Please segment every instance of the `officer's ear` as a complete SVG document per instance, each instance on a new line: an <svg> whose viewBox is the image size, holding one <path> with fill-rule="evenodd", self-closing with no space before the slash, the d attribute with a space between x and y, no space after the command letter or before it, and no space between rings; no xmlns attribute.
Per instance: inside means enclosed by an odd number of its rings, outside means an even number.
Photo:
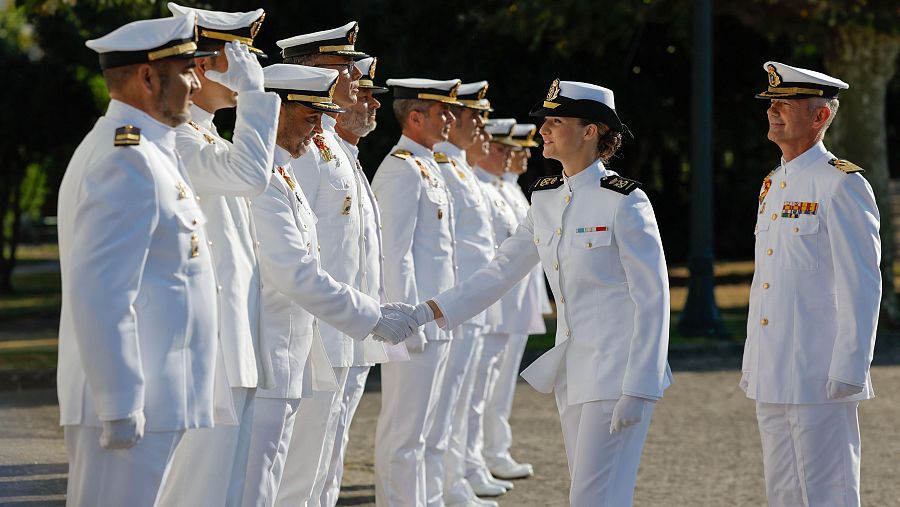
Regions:
<svg viewBox="0 0 900 507"><path fill-rule="evenodd" d="M149 63L139 65L136 72L137 76L137 82L139 83L141 91L146 94L153 95L153 84L154 80L159 80L158 73L158 69Z"/></svg>

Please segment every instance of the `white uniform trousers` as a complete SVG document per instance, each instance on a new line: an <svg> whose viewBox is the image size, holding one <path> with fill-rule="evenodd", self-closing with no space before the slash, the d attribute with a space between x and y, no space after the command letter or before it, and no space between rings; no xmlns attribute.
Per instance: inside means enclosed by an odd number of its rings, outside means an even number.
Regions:
<svg viewBox="0 0 900 507"><path fill-rule="evenodd" d="M522 359L528 339L527 335L510 334L506 346L500 360L501 364L497 380L491 396L486 403L483 427L484 443L482 455L489 467L513 461L510 451L512 443L512 432L509 420L511 412Z"/></svg>
<svg viewBox="0 0 900 507"><path fill-rule="evenodd" d="M425 435L433 423L438 394L450 351L450 341L429 341L422 353L410 353L410 360L381 364L382 378L382 404L376 430L375 465L376 504L380 507L424 507L426 500L426 473L424 460L425 448Z"/></svg>
<svg viewBox="0 0 900 507"><path fill-rule="evenodd" d="M609 429L616 400L606 400L567 405L567 396L565 366L558 376L555 392L567 457L571 483L569 499L571 507L628 507L632 505L634 489L642 450L656 403L646 403L641 422L610 435Z"/></svg>
<svg viewBox="0 0 900 507"><path fill-rule="evenodd" d="M295 428L285 464L283 479L278 491L276 506L281 507L299 507L316 506L324 484L327 464L330 460L330 455L334 440L334 435L340 413L341 392L327 391L314 391L311 397L302 399L294 422ZM334 372L339 387L344 385L348 373L349 367L335 367Z"/></svg>
<svg viewBox="0 0 900 507"><path fill-rule="evenodd" d="M289 448L300 399L270 398L257 397L255 401L252 429L242 503L244 507L274 507L283 474L285 461Z"/></svg>
<svg viewBox="0 0 900 507"><path fill-rule="evenodd" d="M188 505L239 506L242 498L252 426L255 388L231 387L235 412L239 420L239 425L225 425L188 431L183 437L175 453L170 473L163 485L159 505L174 507Z"/></svg>
<svg viewBox="0 0 900 507"><path fill-rule="evenodd" d="M483 336L479 331L475 338L470 366L466 371L460 394L453 416L450 438L445 459L444 492L443 498L446 505L457 505L467 503L476 496L466 479L466 453L468 441L468 420L475 381L483 350Z"/></svg>
<svg viewBox="0 0 900 507"><path fill-rule="evenodd" d="M858 507L860 503L860 434L858 420L858 402L800 405L759 403L756 407L762 445L767 497L770 507Z"/></svg>
<svg viewBox="0 0 900 507"><path fill-rule="evenodd" d="M482 455L484 438L483 427L484 414L487 401L491 394L498 378L501 364L500 360L509 338L509 334L493 333L484 333L483 338L483 346L482 353L477 370L469 409L467 433L466 466L466 475L488 474L487 466Z"/></svg>
<svg viewBox="0 0 900 507"><path fill-rule="evenodd" d="M335 433L334 440L334 446L322 494L320 498L320 507L332 507L336 506L339 496L343 473L344 460L349 439L349 431L353 418L365 391L366 380L370 370L371 366L355 366L349 368L347 378L342 390L341 413Z"/></svg>
<svg viewBox="0 0 900 507"><path fill-rule="evenodd" d="M437 394L434 422L425 437L426 503L427 507L443 507L444 480L446 471L445 466L454 417L462 389L466 373L471 367L476 338L480 331L480 327L464 324L453 330L453 339L450 345L450 353L442 382Z"/></svg>
<svg viewBox="0 0 900 507"><path fill-rule="evenodd" d="M156 507L162 485L170 470L172 458L183 435L184 431L160 432L147 432L135 446L129 449L113 450L104 449L98 444L102 429L83 426L64 426L64 436L69 465L66 505L70 507L117 507L121 506Z"/></svg>

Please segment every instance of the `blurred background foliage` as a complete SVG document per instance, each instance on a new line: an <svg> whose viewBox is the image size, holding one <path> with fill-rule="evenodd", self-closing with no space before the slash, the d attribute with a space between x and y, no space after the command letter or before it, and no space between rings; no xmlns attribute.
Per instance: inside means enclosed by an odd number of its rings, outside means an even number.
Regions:
<svg viewBox="0 0 900 507"><path fill-rule="evenodd" d="M267 16L256 43L270 54L264 65L280 61L275 40L337 26L354 19L361 25L357 48L379 57L377 83L391 77L461 78L464 82L487 79L495 117L513 117L527 123L529 108L543 98L553 78L594 82L615 90L618 113L636 136L612 163L612 169L643 182L654 204L670 264L684 262L688 252L688 216L691 198L690 126L691 0L592 0L441 2L422 0L344 0L321 3L223 0L214 2L184 1L186 5L230 11L266 8ZM4 217L0 261L0 290L9 289L9 270L23 217L55 214L56 192L69 156L109 102L94 53L84 46L85 40L103 35L130 20L169 15L165 2L140 0L39 0L7 2L0 14L0 63L5 79L5 93L0 96L0 164L0 217ZM766 103L752 97L767 86L762 64L769 59L825 71L852 34L863 32L878 35L867 44L883 46L898 43L900 4L895 0L719 0L714 2L715 252L720 259L751 257L757 194L761 180L777 163L781 152L766 139ZM851 77L837 74L852 84L847 96L873 82L883 90L883 143L885 176L900 177L900 81L894 76L897 57L888 51L880 65L863 67ZM390 94L385 94L379 128L361 143L361 159L370 177L400 134L390 109ZM834 152L861 165L870 164L872 148L848 135L838 146L826 139ZM537 176L560 171L555 162L544 160L537 149L524 185ZM218 114L219 131L230 132L234 113ZM842 116L850 116L843 106L833 130L840 131ZM879 123L867 113L855 121Z"/></svg>

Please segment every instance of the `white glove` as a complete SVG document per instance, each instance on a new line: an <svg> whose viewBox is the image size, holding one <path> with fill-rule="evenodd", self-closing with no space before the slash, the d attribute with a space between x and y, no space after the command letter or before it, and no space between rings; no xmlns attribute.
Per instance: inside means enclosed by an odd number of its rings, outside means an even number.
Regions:
<svg viewBox="0 0 900 507"><path fill-rule="evenodd" d="M414 319L403 311L396 308L396 306L384 305L381 309L381 317L372 330L373 337L377 340L387 341L392 344L396 344L401 342L415 332L418 327Z"/></svg>
<svg viewBox="0 0 900 507"><path fill-rule="evenodd" d="M427 340L423 331L419 331L410 337L405 341L406 347L408 352L419 353L424 352Z"/></svg>
<svg viewBox="0 0 900 507"><path fill-rule="evenodd" d="M107 449L127 449L133 447L143 437L145 424L145 418L142 411L138 411L127 418L102 422L102 431L99 442L102 448Z"/></svg>
<svg viewBox="0 0 900 507"><path fill-rule="evenodd" d="M262 68L256 56L251 53L247 45L236 41L225 43L224 52L228 62L228 68L226 72L222 73L212 70L206 71L206 77L238 93L264 90L264 76Z"/></svg>
<svg viewBox="0 0 900 507"><path fill-rule="evenodd" d="M840 381L829 379L826 384L827 395L828 399L838 399L852 396L861 393L865 387L845 383Z"/></svg>
<svg viewBox="0 0 900 507"><path fill-rule="evenodd" d="M619 399L616 404L613 411L609 433L612 434L638 423L642 420L644 405L648 401L642 398L632 396L623 394Z"/></svg>
<svg viewBox="0 0 900 507"><path fill-rule="evenodd" d="M422 302L414 307L414 311L413 318L415 319L419 326L423 326L429 322L435 320L435 316L433 311L430 306L426 302Z"/></svg>
<svg viewBox="0 0 900 507"><path fill-rule="evenodd" d="M749 377L750 373L748 372L742 372L742 374L741 378L739 382L739 388L743 391L745 395L747 394L747 390L749 386Z"/></svg>

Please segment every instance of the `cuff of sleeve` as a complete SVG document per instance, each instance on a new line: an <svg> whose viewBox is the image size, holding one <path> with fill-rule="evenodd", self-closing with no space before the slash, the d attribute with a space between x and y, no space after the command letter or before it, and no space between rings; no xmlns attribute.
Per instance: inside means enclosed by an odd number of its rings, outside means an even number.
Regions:
<svg viewBox="0 0 900 507"><path fill-rule="evenodd" d="M643 399L649 402L655 402L661 399L661 396L652 395L644 393L638 393L633 391L623 390L622 394L634 397Z"/></svg>
<svg viewBox="0 0 900 507"><path fill-rule="evenodd" d="M437 305L441 312L443 316L439 318L436 318L434 322L443 330L449 330L449 323L445 307L441 304L439 300L435 298L430 299Z"/></svg>
<svg viewBox="0 0 900 507"><path fill-rule="evenodd" d="M829 379L851 385L859 387L865 387L865 381L861 382L849 380L832 375L829 375Z"/></svg>

